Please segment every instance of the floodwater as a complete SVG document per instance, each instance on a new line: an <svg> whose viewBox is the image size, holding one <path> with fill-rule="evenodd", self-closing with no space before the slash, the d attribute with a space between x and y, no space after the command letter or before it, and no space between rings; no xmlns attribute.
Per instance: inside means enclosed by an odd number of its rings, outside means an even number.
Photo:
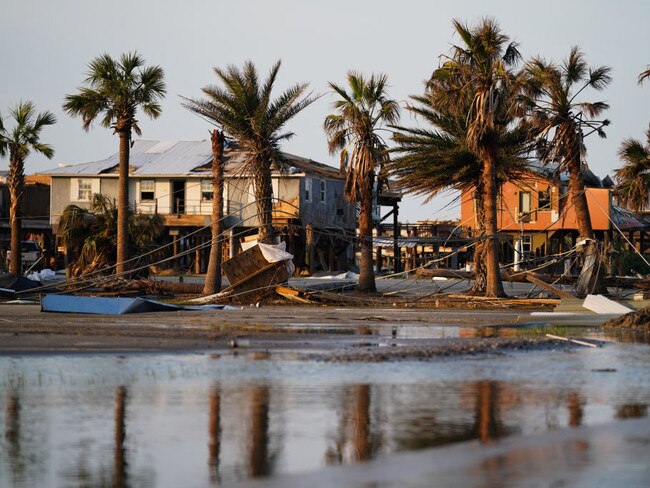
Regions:
<svg viewBox="0 0 650 488"><path fill-rule="evenodd" d="M599 469L610 474L618 468L629 486L650 484L647 451L650 441L647 417L650 400L650 345L615 342L603 348L514 353L491 357L369 364L282 360L246 353L226 357L206 354L142 354L16 355L0 357L0 487L105 487L199 487L235 484L258 478L278 486L342 486L429 486L433 475L445 486L517 486L533 479L549 480L563 468L572 474L571 485L623 486L618 478L598 476ZM615 428L642 422L631 437ZM541 458L545 467L534 470ZM575 473L588 473L576 480Z"/></svg>

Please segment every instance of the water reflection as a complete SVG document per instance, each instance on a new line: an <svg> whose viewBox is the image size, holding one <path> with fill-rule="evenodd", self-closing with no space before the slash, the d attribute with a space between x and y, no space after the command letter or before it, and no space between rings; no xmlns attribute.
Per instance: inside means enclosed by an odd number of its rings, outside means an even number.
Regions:
<svg viewBox="0 0 650 488"><path fill-rule="evenodd" d="M128 488L127 471L126 425L126 407L127 391L125 386L118 386L115 394L114 437L114 465L113 488Z"/></svg>
<svg viewBox="0 0 650 488"><path fill-rule="evenodd" d="M582 424L584 413L584 401L581 397L578 392L570 392L567 399L568 419L568 427L580 427Z"/></svg>
<svg viewBox="0 0 650 488"><path fill-rule="evenodd" d="M265 386L252 386L249 390L251 408L250 415L250 423L247 460L248 462L248 473L250 477L257 477L269 475L271 472L271 464L269 456L269 400L270 402L269 388Z"/></svg>
<svg viewBox="0 0 650 488"><path fill-rule="evenodd" d="M89 487L168 486L209 486L316 469L325 465L364 462L383 455L471 441L490 449L500 446L495 440L517 433L528 434L647 416L650 399L650 367L633 362L646 351L640 350L637 356L626 354L623 361L592 359L579 374L578 353L556 355L567 362L566 368L553 371L547 362L543 377L538 364L528 364L535 355L514 358L447 362L443 364L418 364L343 365L294 361L283 363L281 373L274 373L279 363L258 358L221 361L203 358L170 358L159 367L151 357L124 358L118 362L107 357L61 358L45 374L26 359L11 363L27 380L17 388L6 379L13 373L0 362L0 422L5 434L0 436L0 486L85 486ZM505 457L486 460L481 472L489 474L476 486L497 486L498 475L526 464L528 454L514 450ZM578 439L570 446L577 461L587 460L593 447ZM604 364L617 370L617 375L593 374L593 364ZM492 379L507 368L512 369L498 379ZM426 376L446 367L437 377ZM454 370L465 367L463 376Z"/></svg>
<svg viewBox="0 0 650 488"><path fill-rule="evenodd" d="M21 409L20 398L18 390L10 387L7 393L5 413L5 429L6 449L10 464L12 467L14 484L22 480L25 468L25 460L22 454L21 443L20 423L21 421Z"/></svg>
<svg viewBox="0 0 650 488"><path fill-rule="evenodd" d="M220 481L219 472L220 451L221 443L221 400L218 386L214 386L210 393L209 406L210 404L208 433L209 439L209 455L208 459L209 471L209 478L211 483L215 484Z"/></svg>
<svg viewBox="0 0 650 488"><path fill-rule="evenodd" d="M648 404L639 404L635 403L633 404L624 404L617 408L616 417L620 419L627 419L647 417Z"/></svg>

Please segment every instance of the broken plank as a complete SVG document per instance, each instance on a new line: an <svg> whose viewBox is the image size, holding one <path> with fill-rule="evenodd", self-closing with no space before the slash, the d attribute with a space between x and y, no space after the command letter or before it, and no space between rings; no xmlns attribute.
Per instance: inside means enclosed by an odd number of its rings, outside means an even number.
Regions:
<svg viewBox="0 0 650 488"><path fill-rule="evenodd" d="M526 280L562 298L575 298L575 296L556 287L537 278L530 274L526 274Z"/></svg>

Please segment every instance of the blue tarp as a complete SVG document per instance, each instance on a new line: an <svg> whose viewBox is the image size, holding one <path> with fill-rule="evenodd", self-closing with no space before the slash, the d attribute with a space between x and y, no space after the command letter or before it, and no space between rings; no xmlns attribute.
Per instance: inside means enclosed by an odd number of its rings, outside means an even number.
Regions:
<svg viewBox="0 0 650 488"><path fill-rule="evenodd" d="M205 310L231 308L223 305L184 306L169 304L142 298L115 298L50 294L43 297L41 301L41 311L46 312L52 312L98 314L117 315L133 313L190 310Z"/></svg>

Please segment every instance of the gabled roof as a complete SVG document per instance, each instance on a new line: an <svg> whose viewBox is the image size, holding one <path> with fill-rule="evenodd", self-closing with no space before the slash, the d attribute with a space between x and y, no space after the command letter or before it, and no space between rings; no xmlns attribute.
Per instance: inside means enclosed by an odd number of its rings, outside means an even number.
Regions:
<svg viewBox="0 0 650 488"><path fill-rule="evenodd" d="M212 160L211 142L207 140L199 141L178 141L172 140L154 141L138 140L133 142L130 154L131 175L138 176L165 176L198 175L210 173ZM103 160L81 164L60 166L43 173L52 176L94 176L115 173L119 164L119 152ZM310 175L339 179L344 177L338 169L309 159L287 153L283 153L288 162L288 174L304 173ZM224 154L226 165L225 170L226 174L237 175L245 160L247 154L231 142L226 148Z"/></svg>

